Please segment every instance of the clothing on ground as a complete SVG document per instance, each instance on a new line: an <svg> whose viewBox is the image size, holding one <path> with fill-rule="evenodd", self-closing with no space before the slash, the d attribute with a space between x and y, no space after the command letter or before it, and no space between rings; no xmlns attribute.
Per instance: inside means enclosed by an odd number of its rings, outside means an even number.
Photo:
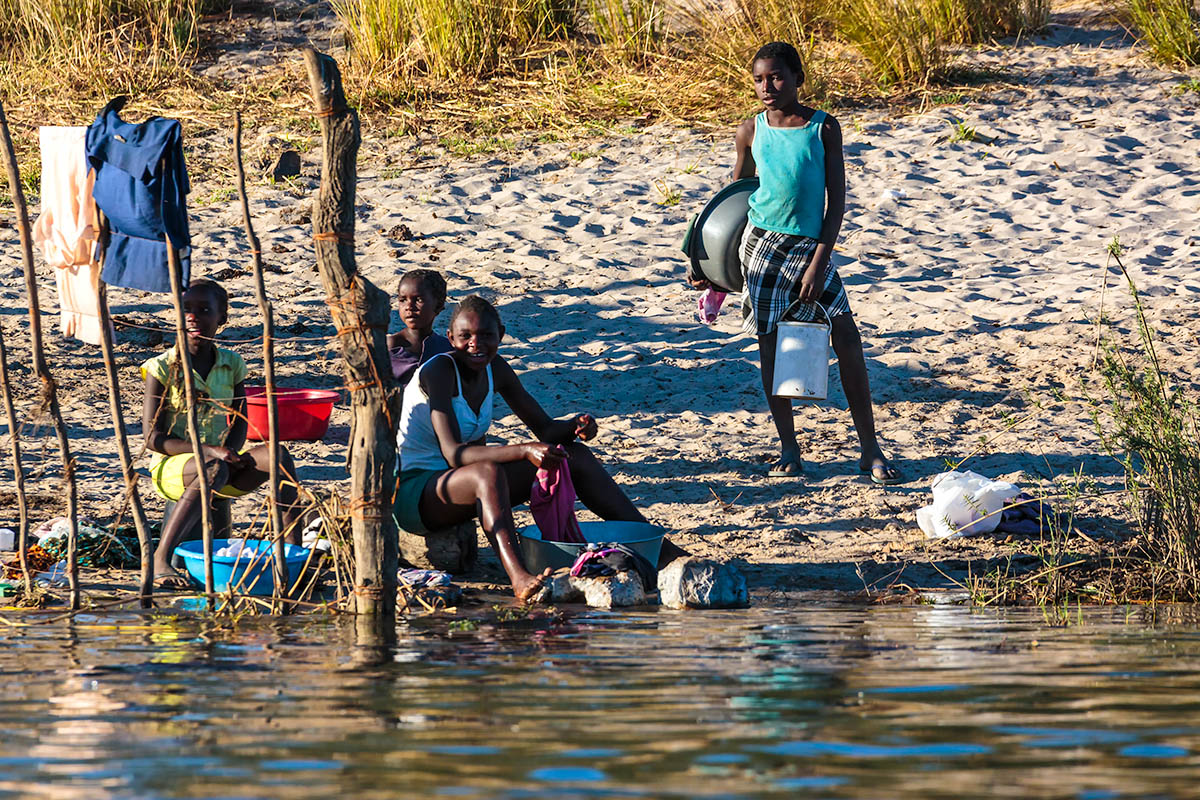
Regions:
<svg viewBox="0 0 1200 800"><path fill-rule="evenodd" d="M190 239L186 203L189 186L183 154L181 125L178 121L155 117L138 124L123 122L110 102L86 131L86 152L89 165L96 171L93 193L98 206L108 218L111 234L104 256L103 279L107 284L156 292L171 292L167 257L167 240L178 249L183 282L187 286L190 269Z"/></svg>
<svg viewBox="0 0 1200 800"><path fill-rule="evenodd" d="M432 333L422 341L420 356L416 355L403 346L389 350L393 375L401 387L406 387L420 365L425 363L434 356L443 353L449 353L452 349L450 342L446 337L436 333Z"/></svg>
<svg viewBox="0 0 1200 800"><path fill-rule="evenodd" d="M486 366L487 392L477 412L464 397L459 367L451 354L442 353L433 357L419 368L405 390L400 422L397 427L397 450L399 454L399 470L403 472L414 469L447 470L450 466L444 457L432 425L429 399L420 385L420 375L431 366L449 360L455 375L457 391L451 402L462 443L477 442L485 436L493 420L494 388L491 365Z"/></svg>
<svg viewBox="0 0 1200 800"><path fill-rule="evenodd" d="M210 445L222 445L229 426L227 414L232 413L235 387L244 381L247 371L246 364L240 355L226 348L216 347L215 361L206 379L193 369L193 376L198 402L197 412L201 442ZM140 366L143 380L148 376L154 377L164 388L163 418L167 424L168 436L188 440L185 393L177 349L173 348L148 360ZM162 454L153 453L150 457L155 464L164 458Z"/></svg>
<svg viewBox="0 0 1200 800"><path fill-rule="evenodd" d="M530 511L544 541L585 544L586 540L581 531L574 509L576 495L567 462L564 461L553 469L539 468L532 486L529 503ZM559 444L556 449L561 456L566 457L566 451Z"/></svg>
<svg viewBox="0 0 1200 800"><path fill-rule="evenodd" d="M825 266L824 287L818 300L825 314L813 304L798 304L802 279L818 244L815 239L768 231L748 225L743 235L740 252L745 281L742 296L743 330L751 335L764 336L773 333L784 319L806 321L832 319L851 310L845 290L835 266L830 262Z"/></svg>
<svg viewBox="0 0 1200 800"><path fill-rule="evenodd" d="M751 151L759 178L759 187L750 195L748 217L750 224L764 230L819 239L823 225L826 195L825 150L821 136L826 114L817 110L805 126L797 128L778 128L770 126L765 111L756 116Z"/></svg>
<svg viewBox="0 0 1200 800"><path fill-rule="evenodd" d="M92 196L94 177L85 157L85 127L64 127L44 126L39 128L41 163L41 213L33 227L33 238L48 265L54 267L63 335L97 345L101 343L102 332L99 305L99 264L94 258L98 227L96 206Z"/></svg>
<svg viewBox="0 0 1200 800"><path fill-rule="evenodd" d="M620 572L637 572L646 590L653 590L656 586L657 569L642 555L622 544L616 543L604 544L590 543L579 554L570 571L572 577L603 577L615 575Z"/></svg>

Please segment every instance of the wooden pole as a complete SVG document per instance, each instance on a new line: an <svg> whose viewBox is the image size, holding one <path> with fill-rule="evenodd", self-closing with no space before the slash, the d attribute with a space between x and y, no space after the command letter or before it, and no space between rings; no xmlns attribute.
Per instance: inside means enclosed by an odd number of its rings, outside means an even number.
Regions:
<svg viewBox="0 0 1200 800"><path fill-rule="evenodd" d="M28 507L25 489L18 424L13 402L9 376L7 350L2 327L0 327L0 391L5 409L9 429L10 449L14 474L14 480L19 512L18 551L25 587L25 598L32 598L33 584L28 563Z"/></svg>
<svg viewBox="0 0 1200 800"><path fill-rule="evenodd" d="M139 605L143 608L150 608L152 604L153 582L153 555L144 508L141 501L131 453L129 448L120 394L119 379L115 358L111 319L107 302L107 286L101 281L99 287L99 311L101 330L101 349L108 385L111 415L127 498L139 542L141 555L141 568ZM102 254L107 243L107 225L102 216L99 221Z"/></svg>
<svg viewBox="0 0 1200 800"><path fill-rule="evenodd" d="M211 500L212 493L199 432L197 397L190 355L187 348L186 318L183 301L182 272L177 250L167 238L166 245L169 272L176 317L176 347L184 385L188 434L194 455L201 506L201 519L207 602L209 611L215 610L212 515Z"/></svg>
<svg viewBox="0 0 1200 800"><path fill-rule="evenodd" d="M242 151L240 112L235 112L234 124L235 164L239 195L247 240L250 246L257 299L263 321L263 356L265 392L267 401L269 458L268 503L272 540L274 544L274 596L276 600L287 593L288 581L282 514L278 501L280 481L279 446L279 432L276 389L273 355L273 307L266 295L260 243L254 231L245 185ZM275 608L283 612L287 606L275 602Z"/></svg>
<svg viewBox="0 0 1200 800"><path fill-rule="evenodd" d="M71 456L68 434L58 401L56 382L50 372L45 357L42 338L38 289L33 258L31 229L18 167L3 107L0 105L0 153L4 157L21 244L28 303L32 357L35 371L42 383L41 404L48 409L56 431L66 487L69 525L67 540L67 567L70 590L70 606L73 611L80 607L77 554L77 495L74 462Z"/></svg>
<svg viewBox="0 0 1200 800"><path fill-rule="evenodd" d="M355 591L359 645L371 647L387 646L394 642L398 547L396 527L391 513L396 455L394 441L400 398L392 376L385 335L390 312L390 296L357 272L354 253L356 159L361 136L357 113L347 106L339 71L334 60L309 48L304 53L317 117L322 131L323 144L321 185L312 212L316 260L342 351L352 413L350 452L351 493L350 512L355 554Z"/></svg>

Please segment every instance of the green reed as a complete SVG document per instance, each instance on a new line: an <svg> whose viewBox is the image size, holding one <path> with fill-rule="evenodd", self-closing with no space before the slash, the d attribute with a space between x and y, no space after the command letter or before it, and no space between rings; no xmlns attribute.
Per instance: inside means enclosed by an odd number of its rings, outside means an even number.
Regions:
<svg viewBox="0 0 1200 800"><path fill-rule="evenodd" d="M1122 461L1136 519L1145 540L1146 572L1166 577L1167 588L1179 597L1200 598L1200 431L1198 407L1186 384L1174 382L1163 370L1152 331L1135 284L1121 260L1120 244L1114 239L1109 251L1125 278L1134 303L1138 334L1137 349L1130 354L1110 338L1102 343L1099 366L1108 402L1103 414L1097 409L1094 417L1104 445Z"/></svg>
<svg viewBox="0 0 1200 800"><path fill-rule="evenodd" d="M1140 36L1141 41L1154 59L1167 65L1181 67L1200 65L1200 10L1192 0L1130 0L1129 15Z"/></svg>

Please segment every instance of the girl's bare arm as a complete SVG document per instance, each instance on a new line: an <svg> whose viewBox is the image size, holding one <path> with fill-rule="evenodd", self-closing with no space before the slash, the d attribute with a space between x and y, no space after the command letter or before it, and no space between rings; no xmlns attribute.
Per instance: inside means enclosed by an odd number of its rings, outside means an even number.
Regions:
<svg viewBox="0 0 1200 800"><path fill-rule="evenodd" d="M734 180L753 177L756 173L756 166L751 149L755 131L755 118L750 118L739 125L735 134L735 147L736 159L733 174Z"/></svg>
<svg viewBox="0 0 1200 800"><path fill-rule="evenodd" d="M189 440L171 436L168 425L168 416L165 406L165 387L153 376L147 375L145 379L145 387L143 409L143 427L146 449L167 456L192 453L193 449ZM233 463L240 459L236 451L231 448L202 445L202 451L206 458L215 458ZM238 391L243 397L243 415L244 413L244 390L239 383ZM242 425L242 441L245 437L245 422L243 416Z"/></svg>
<svg viewBox="0 0 1200 800"><path fill-rule="evenodd" d="M452 406L452 399L456 391L455 366L449 359L437 359L438 364L423 369L419 378L421 388L429 399L432 425L444 458L452 468L483 462L505 463L527 460L537 466L562 460L552 454L550 445L538 442L499 446L463 441ZM496 390L500 392L500 381L496 379L494 370L493 375ZM509 397L505 396L513 410L517 411ZM502 361L498 357L493 364L493 370L496 362Z"/></svg>

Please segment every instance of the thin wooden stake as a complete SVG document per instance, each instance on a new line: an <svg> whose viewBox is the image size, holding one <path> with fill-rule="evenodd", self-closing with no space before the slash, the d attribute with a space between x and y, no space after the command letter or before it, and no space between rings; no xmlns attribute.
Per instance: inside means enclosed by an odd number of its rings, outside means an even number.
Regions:
<svg viewBox="0 0 1200 800"><path fill-rule="evenodd" d="M215 609L213 558L213 536L211 498L212 494L199 431L197 397L190 353L187 348L186 319L183 302L182 272L177 250L168 237L166 246L172 294L176 315L176 348L184 384L188 435L193 450L201 505L201 519L206 593L209 612Z"/></svg>
<svg viewBox="0 0 1200 800"><path fill-rule="evenodd" d="M35 371L42 383L42 403L49 411L57 434L58 444L63 465L63 476L67 491L69 529L67 539L67 567L70 592L70 607L77 610L80 605L77 554L77 493L74 462L71 456L67 429L59 406L56 383L48 368L43 347L38 290L32 248L31 227L15 154L4 111L0 105L0 153L4 158L20 238L27 294L32 356Z"/></svg>
<svg viewBox="0 0 1200 800"><path fill-rule="evenodd" d="M254 232L246 190L242 155L241 122L240 112L235 112L234 125L235 168L246 235L251 251L256 294L263 321L263 337L262 341L265 391L267 406L269 434L268 441L269 451L268 506L274 552L274 608L285 613L288 606L277 601L286 594L289 580L286 559L282 514L278 501L280 482L278 410L273 355L273 307L266 295L260 243Z"/></svg>
<svg viewBox="0 0 1200 800"><path fill-rule="evenodd" d="M118 372L114 354L111 319L107 302L107 286L101 281L99 287L99 313L102 332L101 347L109 389L110 411L116 438L117 450L124 480L126 493L139 542L141 557L141 589L139 601L142 608L150 608L152 604L153 582L153 556L147 522L137 483L138 477L135 471L127 437L120 393ZM101 228L100 241L107 244L107 225L101 217L100 224Z"/></svg>
<svg viewBox="0 0 1200 800"><path fill-rule="evenodd" d="M2 327L0 327L0 393L3 399L9 430L10 445L19 515L18 552L25 585L25 598L32 598L33 582L28 563L28 508L24 480L25 476L22 464L18 423L15 412L9 378L7 351Z"/></svg>
<svg viewBox="0 0 1200 800"><path fill-rule="evenodd" d="M395 433L400 396L392 376L386 340L391 297L357 272L354 253L356 159L361 136L357 113L347 106L338 66L329 57L307 48L304 52L317 119L321 127L323 144L321 185L312 212L316 261L343 355L352 415L350 458L351 486L350 516L354 546L357 644L381 657L395 640L398 539L390 505L395 491Z"/></svg>

